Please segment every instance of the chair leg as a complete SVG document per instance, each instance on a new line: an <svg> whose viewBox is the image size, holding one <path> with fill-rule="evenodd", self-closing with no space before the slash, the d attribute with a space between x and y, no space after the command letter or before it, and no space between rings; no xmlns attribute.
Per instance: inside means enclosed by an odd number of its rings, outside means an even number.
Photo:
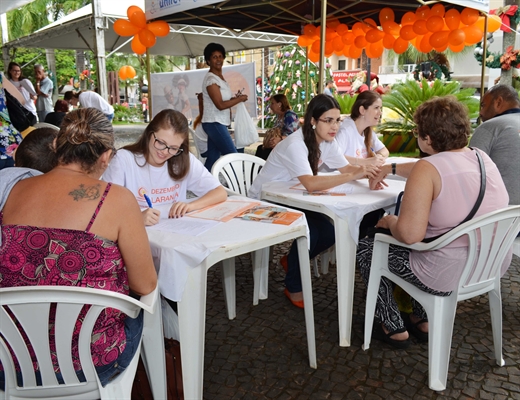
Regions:
<svg viewBox="0 0 520 400"><path fill-rule="evenodd" d="M235 258L231 257L222 261L222 281L228 315L228 318L231 320L236 317L236 291L235 268Z"/></svg>
<svg viewBox="0 0 520 400"><path fill-rule="evenodd" d="M316 256L312 261L313 265L314 274L316 278L319 278L320 276L318 265L317 258Z"/></svg>
<svg viewBox="0 0 520 400"><path fill-rule="evenodd" d="M493 290L493 291L488 292L490 311L492 327L494 347L496 362L498 366L504 366L505 364L502 354L502 307L501 296L500 291Z"/></svg>
<svg viewBox="0 0 520 400"><path fill-rule="evenodd" d="M452 339L454 322L456 311L457 301L454 295L447 297L441 297L433 296L433 304L427 309L429 325L429 388L436 391L441 391L446 389L447 378Z"/></svg>
<svg viewBox="0 0 520 400"><path fill-rule="evenodd" d="M365 314L364 337L364 343L361 348L366 351L370 346L372 332L373 328L373 324L375 313L376 304L381 278L380 270L377 268L370 271L370 276L369 283L367 291L366 299Z"/></svg>

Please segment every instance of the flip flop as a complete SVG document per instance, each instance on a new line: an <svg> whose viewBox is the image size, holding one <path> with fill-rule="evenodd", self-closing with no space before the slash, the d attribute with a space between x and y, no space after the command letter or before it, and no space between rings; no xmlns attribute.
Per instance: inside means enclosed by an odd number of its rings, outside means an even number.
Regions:
<svg viewBox="0 0 520 400"><path fill-rule="evenodd" d="M410 318L409 317L406 321L405 319L405 325L408 331L412 334L421 342L428 342L428 333L422 331L417 327L421 324L429 321L426 319L422 319L415 323L411 322Z"/></svg>
<svg viewBox="0 0 520 400"><path fill-rule="evenodd" d="M400 349L407 349L411 343L409 339L403 340L396 340L391 338L394 334L406 332L406 328L399 329L395 331L389 333L385 333L383 329L382 324L375 321L374 328L372 334L372 338L382 341L390 345L395 348Z"/></svg>

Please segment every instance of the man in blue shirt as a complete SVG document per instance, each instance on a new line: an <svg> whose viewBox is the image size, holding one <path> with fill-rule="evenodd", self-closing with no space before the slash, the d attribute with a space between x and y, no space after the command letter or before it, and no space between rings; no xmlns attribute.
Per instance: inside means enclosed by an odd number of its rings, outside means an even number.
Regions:
<svg viewBox="0 0 520 400"><path fill-rule="evenodd" d="M36 102L36 108L38 116L39 121L41 122L45 121L45 118L48 113L53 111L53 98L52 100L53 86L54 86L52 80L48 78L41 64L35 64L34 68L36 80L36 92L38 96Z"/></svg>

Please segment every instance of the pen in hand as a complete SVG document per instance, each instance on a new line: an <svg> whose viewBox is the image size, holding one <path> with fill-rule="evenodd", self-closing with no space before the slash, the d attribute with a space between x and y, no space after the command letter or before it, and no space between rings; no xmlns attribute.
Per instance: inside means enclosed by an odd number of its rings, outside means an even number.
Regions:
<svg viewBox="0 0 520 400"><path fill-rule="evenodd" d="M143 197L145 198L147 205L148 203L149 208L153 208L153 206L151 200L147 194L144 194Z"/></svg>

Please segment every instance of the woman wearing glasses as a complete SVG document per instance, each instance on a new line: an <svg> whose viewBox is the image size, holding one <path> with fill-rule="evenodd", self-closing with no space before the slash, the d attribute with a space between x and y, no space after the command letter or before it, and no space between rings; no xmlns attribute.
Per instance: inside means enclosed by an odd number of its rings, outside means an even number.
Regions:
<svg viewBox="0 0 520 400"><path fill-rule="evenodd" d="M389 151L371 129L379 124L382 112L382 100L380 95L373 91L367 90L358 95L352 108L350 116L344 119L337 133L336 139L341 150L350 164L357 165L375 165L379 166L384 164L385 160L389 155Z"/></svg>
<svg viewBox="0 0 520 400"><path fill-rule="evenodd" d="M159 221L160 211L155 207L165 205L169 206L168 218L183 217L186 213L225 201L227 194L217 179L210 174L199 160L189 152L189 137L188 122L182 113L174 110L166 109L157 114L148 125L137 142L126 146L120 149L103 175L103 179L125 186L133 193L141 207L145 225L154 225ZM194 193L198 198L190 202L186 201L188 190Z"/></svg>
<svg viewBox="0 0 520 400"><path fill-rule="evenodd" d="M249 196L259 199L263 184L269 182L298 180L309 192L329 189L347 182L368 176L373 177L377 175L378 168L372 165L360 166L349 165L334 139L340 124L340 108L336 100L328 95L320 94L313 98L309 104L305 116L302 128L293 133L277 145L273 150L249 191ZM322 214L302 210L306 215L310 233L310 258L313 258L334 244L335 240L334 227L327 217ZM286 287L285 294L295 306L303 308L303 302L301 282L296 243L295 241L288 255L287 262L288 266L285 282ZM323 176L317 174L318 169L323 163L332 169L337 169L342 174Z"/></svg>
<svg viewBox="0 0 520 400"><path fill-rule="evenodd" d="M37 98L37 94L31 81L23 76L21 68L19 64L15 62L10 62L8 68L8 76L10 81L22 94L25 101L23 105L25 108L37 117L36 107L34 102Z"/></svg>

